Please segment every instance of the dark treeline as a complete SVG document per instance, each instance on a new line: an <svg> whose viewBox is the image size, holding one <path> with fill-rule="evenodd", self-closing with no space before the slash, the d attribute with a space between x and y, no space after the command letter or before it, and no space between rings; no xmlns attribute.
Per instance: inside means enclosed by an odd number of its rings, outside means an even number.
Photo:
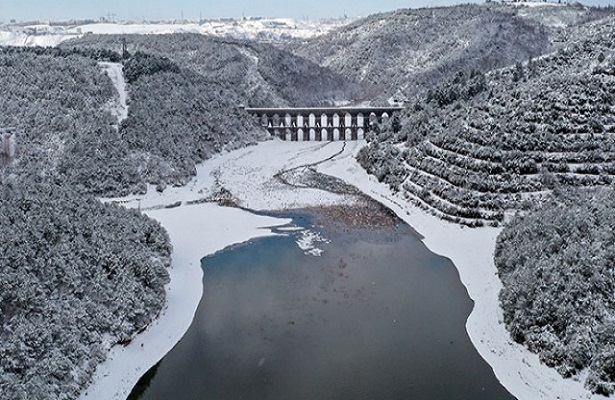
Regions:
<svg viewBox="0 0 615 400"><path fill-rule="evenodd" d="M122 56L118 53L112 50L97 48L85 48L67 47L63 48L59 47L26 47L4 46L0 46L0 54L22 54L26 53L31 54L35 54L40 56L44 55L58 57L81 56L99 61L115 62L119 62L122 60Z"/></svg>

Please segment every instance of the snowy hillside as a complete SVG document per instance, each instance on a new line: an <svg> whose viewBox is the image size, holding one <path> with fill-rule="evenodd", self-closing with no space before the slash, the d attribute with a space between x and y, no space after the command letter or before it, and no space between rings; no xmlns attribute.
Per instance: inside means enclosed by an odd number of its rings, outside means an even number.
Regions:
<svg viewBox="0 0 615 400"><path fill-rule="evenodd" d="M615 287L612 263L615 253L613 224L615 201L612 188L582 192L560 191L556 199L523 217L516 218L498 237L495 259L504 287L500 295L506 325L513 339L538 354L542 362L555 369L564 377L581 376L586 388L595 393L606 396L615 394L615 337L614 333L615 305L613 294Z"/></svg>
<svg viewBox="0 0 615 400"><path fill-rule="evenodd" d="M348 20L308 21L289 19L263 19L228 20L220 21L205 21L201 23L99 23L75 26L67 25L36 25L22 26L14 25L0 26L0 46L55 46L67 40L90 34L138 34L143 35L181 33L191 33L228 38L271 42L298 41L324 34L351 21Z"/></svg>
<svg viewBox="0 0 615 400"><path fill-rule="evenodd" d="M375 96L382 101L393 97L400 100L411 99L440 80L461 71L468 71L475 68L485 71L511 64L518 60L541 54L550 47L547 31L540 25L518 17L512 13L481 5L469 5L442 8L408 9L374 15L350 24L325 36L312 39L305 45L293 46L297 54L322 64L348 77L374 86Z"/></svg>
<svg viewBox="0 0 615 400"><path fill-rule="evenodd" d="M611 14L615 10L555 5L551 3L538 3L533 6L492 3L421 9L405 9L374 15L355 21L328 34L310 39L303 45L289 45L297 54L321 64L351 79L374 86L372 97L382 102L390 99L415 101L416 97L431 87L461 72L468 73L475 68L484 72L538 56L549 50L557 37L553 26L569 26Z"/></svg>
<svg viewBox="0 0 615 400"><path fill-rule="evenodd" d="M154 320L165 305L164 285L168 282L167 268L170 264L171 247L168 236L159 224L136 212L115 206L105 205L66 186L28 177L4 177L0 191L0 247L3 257L0 273L1 291L0 304L0 397L4 399L74 399L90 383L91 377L98 364L106 359L109 348L120 343L127 343Z"/></svg>
<svg viewBox="0 0 615 400"><path fill-rule="evenodd" d="M610 185L615 176L615 143L613 134L615 101L612 94L615 89L612 67L615 54L612 35L613 18L591 26L583 37L575 36L575 42L549 55L487 74L483 87L469 86L475 84L473 78L461 74L433 89L402 118L403 130L399 133L385 132L375 137L373 144L363 152L363 163L370 171L420 203L447 218L469 222L489 221L495 223L503 218L502 211L521 208L529 198L538 198L557 185L578 186Z"/></svg>
<svg viewBox="0 0 615 400"><path fill-rule="evenodd" d="M144 53L153 54L171 59L183 68L193 71L213 82L224 85L226 91L234 91L243 95L236 104L257 106L314 106L351 99L357 96L360 88L349 79L314 62L293 54L269 43L264 43L232 39L227 39L195 34L171 34L167 35L90 35L61 44L60 48L103 49L120 51L124 40L129 54Z"/></svg>
<svg viewBox="0 0 615 400"><path fill-rule="evenodd" d="M603 291L610 295L615 284L602 281L613 267L603 259L612 258L610 229L596 229L610 208L591 206L594 197L610 206L609 190L572 199L553 196L579 188L609 187L615 184L615 18L596 19L614 11L541 4L489 4L388 12L360 20L316 23L286 19L254 19L183 24L93 24L74 26L0 26L0 56L0 127L10 127L15 139L14 156L0 170L0 228L3 257L11 261L0 268L0 279L10 290L0 290L0 398L74 398L110 345L126 342L153 320L164 304L162 288L171 247L162 229L138 213L101 205L91 196L158 196L168 188L186 185L197 172L197 165L223 151L249 146L268 136L242 106L303 106L355 101L408 100L406 112L386 124L374 127L357 159L365 169L404 199L446 220L469 226L500 225L510 220L513 213L534 209L537 203L548 202L555 207L526 220L516 219L498 245L498 265L506 287L502 296L507 326L517 340L539 354L543 361L565 375L581 374L595 393L615 392L613 312L583 304L607 322L586 338L582 335L588 316L577 317L582 324L563 326L576 318L575 300L606 302L610 296L560 297L544 289L570 288L570 284L554 285L552 279L565 280L569 271L550 267L578 265L581 256L606 268L597 276L584 269L571 272L592 278L592 286L577 286L583 278L571 279L572 290ZM533 247L535 240L526 240L528 232L554 231L540 215L560 215L582 229L568 253L554 254L551 264L535 268L550 248ZM521 283L526 297L541 294L535 309L517 299ZM519 261L509 246L521 244L531 256ZM138 292L135 308L126 307L118 297L128 298ZM573 215L558 212L565 208L594 207ZM591 255L579 243L587 238L596 249ZM557 297L566 309L547 304ZM588 347L575 345L588 338ZM125 286L115 293L118 280ZM548 319L533 318L532 311ZM575 220L580 215L592 223Z"/></svg>

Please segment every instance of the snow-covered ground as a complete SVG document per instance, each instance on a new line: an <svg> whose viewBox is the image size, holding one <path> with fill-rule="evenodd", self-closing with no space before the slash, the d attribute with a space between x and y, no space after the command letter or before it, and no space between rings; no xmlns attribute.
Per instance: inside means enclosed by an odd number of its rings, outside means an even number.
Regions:
<svg viewBox="0 0 615 400"><path fill-rule="evenodd" d="M389 192L388 188L366 174L353 158L364 142L350 142L344 147L343 143L283 142L275 140L217 156L198 167L198 176L187 187L170 189L158 194L152 187L146 196L121 199L127 206L140 207L163 224L170 233L174 246L174 256L168 308L155 325L139 336L127 347L114 349L111 359L103 365L84 399L123 399L141 374L167 352L186 330L194 313L202 290L199 258L231 243L245 240L250 237L271 232L255 229L260 226L278 225L288 222L256 216L242 210L222 208L211 204L189 205L189 201L211 197L223 187L232 193L239 204L255 209L266 210L351 203L356 200L351 196L334 195L320 190L286 187L273 177L277 172L328 158L344 149L338 156L317 166L319 171L339 178L358 187L361 191L390 208L422 235L427 246L434 252L450 258L458 269L461 278L475 304L466 326L470 337L478 351L492 367L497 377L508 390L520 400L552 399L600 399L604 397L590 395L579 381L564 380L555 371L540 364L537 356L511 341L502 321L502 314L498 304L498 294L501 287L493 261L495 241L500 230L496 228L470 229L444 222L424 212ZM176 208L159 208L172 203Z"/></svg>
<svg viewBox="0 0 615 400"><path fill-rule="evenodd" d="M521 7L528 7L533 8L537 7L562 6L562 7L568 5L564 3L564 4L556 2L537 2L527 1L525 2L511 2L510 4L514 6Z"/></svg>
<svg viewBox="0 0 615 400"><path fill-rule="evenodd" d="M19 46L44 46L53 47L67 40L89 34L154 34L193 33L240 39L246 39L266 41L276 41L303 40L315 36L324 34L351 21L349 20L307 21L284 18L265 19L255 19L214 21L207 21L200 23L99 23L74 26L42 25L22 26L10 25L4 26L0 25L0 45Z"/></svg>
<svg viewBox="0 0 615 400"><path fill-rule="evenodd" d="M110 105L110 109L113 115L114 115L118 118L118 125L128 117L128 107L127 103L128 95L126 84L123 72L123 65L120 63L104 62L100 62L100 64L110 78L118 94L118 97L114 103Z"/></svg>

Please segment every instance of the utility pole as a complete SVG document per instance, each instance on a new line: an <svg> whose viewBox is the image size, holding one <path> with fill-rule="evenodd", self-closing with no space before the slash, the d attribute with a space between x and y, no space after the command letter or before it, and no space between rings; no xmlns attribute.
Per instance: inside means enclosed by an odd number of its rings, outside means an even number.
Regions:
<svg viewBox="0 0 615 400"><path fill-rule="evenodd" d="M121 40L122 44L122 59L124 59L124 60L128 58L127 46L127 42L125 36L123 36Z"/></svg>

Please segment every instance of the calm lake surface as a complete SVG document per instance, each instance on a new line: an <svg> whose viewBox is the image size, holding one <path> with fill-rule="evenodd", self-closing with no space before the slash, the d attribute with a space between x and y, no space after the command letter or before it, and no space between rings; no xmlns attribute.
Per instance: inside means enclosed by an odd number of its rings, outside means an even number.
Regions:
<svg viewBox="0 0 615 400"><path fill-rule="evenodd" d="M313 227L310 215L294 215L295 222L330 242L317 241L316 246L323 251L320 257L308 254L296 244L306 233L293 233L289 236L259 239L203 259L204 293L193 324L182 340L142 381L130 398L146 400L233 400L237 399L256 400L302 399L309 400L360 400L364 399L407 400L514 399L496 380L491 369L476 352L465 331L465 322L473 306L453 264L449 260L430 253L412 229L402 223L394 227L371 229Z"/></svg>

